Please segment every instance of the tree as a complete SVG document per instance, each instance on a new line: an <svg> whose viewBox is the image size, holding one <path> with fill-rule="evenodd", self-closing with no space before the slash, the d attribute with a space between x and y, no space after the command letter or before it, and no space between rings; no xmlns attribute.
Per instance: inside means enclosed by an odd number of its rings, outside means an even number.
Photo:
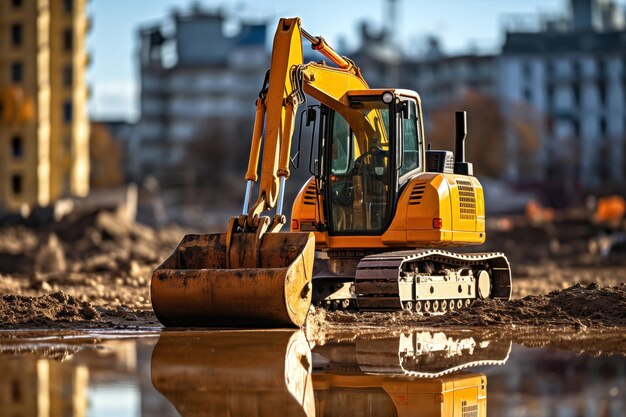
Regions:
<svg viewBox="0 0 626 417"><path fill-rule="evenodd" d="M468 112L468 132L466 144L466 159L474 165L474 174L497 178L503 176L510 162L507 158L507 139L508 133L515 134L517 144L515 157L518 158L519 166L523 169L529 165L540 145L538 119L530 107L515 108L511 117L507 119L503 113L501 103L493 97L468 90L463 96L448 103L432 113L426 137L427 142L432 143L433 149L440 149L453 150L455 145L454 111L464 110Z"/></svg>
<svg viewBox="0 0 626 417"><path fill-rule="evenodd" d="M222 119L210 119L200 125L192 139L186 145L186 165L195 173L195 188L200 191L197 202L208 203L220 203L226 205L229 201L232 193L230 177L236 172L243 178L244 173L238 172L239 159L247 159L249 148L242 150L239 146L242 142L239 130L240 123L230 123ZM250 137L246 137L244 143L249 143Z"/></svg>
<svg viewBox="0 0 626 417"><path fill-rule="evenodd" d="M111 134L109 130L104 124L98 123L91 123L90 133L91 185L91 189L99 189L116 187L122 185L124 181L121 164L123 153L121 145Z"/></svg>

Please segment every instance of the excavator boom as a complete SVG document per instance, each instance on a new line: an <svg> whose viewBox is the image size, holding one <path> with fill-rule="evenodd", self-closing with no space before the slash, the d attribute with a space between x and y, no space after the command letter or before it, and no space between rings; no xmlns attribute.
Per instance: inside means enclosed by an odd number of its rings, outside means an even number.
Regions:
<svg viewBox="0 0 626 417"><path fill-rule="evenodd" d="M311 301L311 283L315 244L313 233L278 233L287 220L283 214L283 199L286 180L289 176L290 151L296 110L305 93L345 113L347 108L342 99L350 88L368 88L358 69L348 60L340 56L320 37L314 37L301 29L299 18L280 19L274 39L270 70L256 103L256 113L248 167L245 178L247 182L242 215L230 218L227 233L191 235L185 236L172 255L154 271L151 283L151 295L153 308L158 319L166 326L230 326L234 327L299 326L304 323ZM338 67L334 67L324 64L303 64L302 39L303 34L313 47ZM256 181L260 184L258 198L250 205L250 194ZM260 177L257 172L262 148L263 148ZM261 214L274 210L273 217Z"/></svg>

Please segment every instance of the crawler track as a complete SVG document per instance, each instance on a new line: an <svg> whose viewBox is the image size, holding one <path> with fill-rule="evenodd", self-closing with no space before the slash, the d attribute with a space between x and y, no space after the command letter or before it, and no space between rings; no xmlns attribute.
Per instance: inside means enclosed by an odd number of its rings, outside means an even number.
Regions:
<svg viewBox="0 0 626 417"><path fill-rule="evenodd" d="M435 249L423 250L391 252L366 256L359 262L355 276L355 290L358 309L362 311L390 311L406 309L422 312L444 312L468 305L476 298L490 298L511 299L511 273L508 261L503 253L483 253L461 254Z"/></svg>

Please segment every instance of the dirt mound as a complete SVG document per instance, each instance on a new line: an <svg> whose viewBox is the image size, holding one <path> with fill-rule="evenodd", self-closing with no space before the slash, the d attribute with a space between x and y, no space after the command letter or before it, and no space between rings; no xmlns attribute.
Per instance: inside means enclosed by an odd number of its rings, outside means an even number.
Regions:
<svg viewBox="0 0 626 417"><path fill-rule="evenodd" d="M35 227L25 224L0 226L0 295L12 294L34 296L61 291L77 297L82 301L88 301L103 305L149 309L149 283L152 271L174 248L185 232L174 226L158 230L131 221L116 211L96 210L88 213L74 213L58 222Z"/></svg>
<svg viewBox="0 0 626 417"><path fill-rule="evenodd" d="M0 328L26 328L67 327L78 328L82 326L90 328L104 327L109 328L123 328L140 326L144 327L158 324L152 312L133 311L127 308L121 307L114 309L98 306L62 292L56 292L36 297L17 295L7 295L0 297Z"/></svg>
<svg viewBox="0 0 626 417"><path fill-rule="evenodd" d="M587 286L575 285L565 290L555 291L545 295L531 296L509 301L493 300L478 300L469 307L443 315L419 315L408 312L386 313L363 313L325 312L324 321L330 326L342 326L346 325L399 327L408 326L544 326L599 327L626 327L626 283L611 287L603 287L593 284Z"/></svg>
<svg viewBox="0 0 626 417"><path fill-rule="evenodd" d="M82 301L72 296L67 295L61 292L58 292L38 297L33 297L14 295L9 295L3 296L0 300L0 323L9 325L16 324L26 324L52 322L69 322L99 320L101 315L91 303Z"/></svg>
<svg viewBox="0 0 626 417"><path fill-rule="evenodd" d="M567 325L580 326L596 326L621 327L626 326L626 283L618 286L601 288L596 284L591 284L587 287L576 285L564 290L551 292L547 295L531 296L509 301L493 300L480 300L474 303L470 309L458 311L445 317L446 324L465 324L482 326L503 324L510 325L555 326Z"/></svg>

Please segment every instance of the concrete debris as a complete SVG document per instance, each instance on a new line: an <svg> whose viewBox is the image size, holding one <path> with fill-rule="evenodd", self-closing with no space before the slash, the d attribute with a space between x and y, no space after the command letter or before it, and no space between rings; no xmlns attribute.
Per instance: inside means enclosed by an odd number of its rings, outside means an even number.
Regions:
<svg viewBox="0 0 626 417"><path fill-rule="evenodd" d="M36 273L50 273L65 272L67 269L67 264L64 250L62 245L58 238L55 234L50 234L47 239L45 239L43 243L36 253L34 267Z"/></svg>
<svg viewBox="0 0 626 417"><path fill-rule="evenodd" d="M126 214L117 210L98 210L90 212L72 212L60 222L48 224L44 227L30 228L25 225L6 225L0 228L0 273L5 274L0 281L0 295L8 294L34 296L60 290L70 295L84 298L97 304L122 305L133 308L150 309L149 283L152 272L159 262L171 253L184 233L182 229L174 226L158 230L131 221Z"/></svg>

